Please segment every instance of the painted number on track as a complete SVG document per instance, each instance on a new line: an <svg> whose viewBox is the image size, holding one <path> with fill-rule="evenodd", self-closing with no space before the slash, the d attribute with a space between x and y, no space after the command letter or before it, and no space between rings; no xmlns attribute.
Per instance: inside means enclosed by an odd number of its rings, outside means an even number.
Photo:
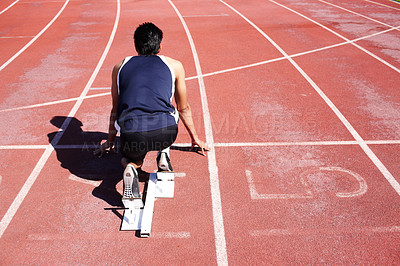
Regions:
<svg viewBox="0 0 400 266"><path fill-rule="evenodd" d="M339 191L334 194L340 198L346 198L357 197L361 196L367 192L368 188L367 184L364 178L358 174L350 170L339 167L317 167L315 168L309 169L301 173L299 178L303 188L303 191L299 193L285 194L264 194L258 193L255 183L253 178L252 171L248 170L245 171L250 193L251 199L295 199L314 198L315 190L312 185L311 187L308 179L309 176L322 174L327 173L333 174L335 176L345 176L351 179L356 181L358 185L357 188L351 191Z"/></svg>

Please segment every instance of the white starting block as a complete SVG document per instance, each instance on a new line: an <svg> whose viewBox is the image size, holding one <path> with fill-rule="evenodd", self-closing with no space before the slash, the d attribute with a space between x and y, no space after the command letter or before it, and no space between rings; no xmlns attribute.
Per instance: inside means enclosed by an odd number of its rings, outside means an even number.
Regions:
<svg viewBox="0 0 400 266"><path fill-rule="evenodd" d="M151 232L152 220L154 210L154 206L155 198L174 198L174 172L158 172L156 173L151 173L149 179L147 188L146 199L144 206L143 205L142 199L134 199L124 200L124 204L127 208L124 212L123 219L121 225L121 230L140 230L140 237L149 237Z"/></svg>

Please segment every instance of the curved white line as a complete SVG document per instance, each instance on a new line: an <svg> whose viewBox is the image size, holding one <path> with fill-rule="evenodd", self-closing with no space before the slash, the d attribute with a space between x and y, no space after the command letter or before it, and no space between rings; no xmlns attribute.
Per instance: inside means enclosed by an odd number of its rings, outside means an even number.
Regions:
<svg viewBox="0 0 400 266"><path fill-rule="evenodd" d="M5 12L13 6L18 2L20 1L18 0L15 1L3 10L0 12L0 15Z"/></svg>
<svg viewBox="0 0 400 266"><path fill-rule="evenodd" d="M314 89L320 96L340 120L360 146L366 154L379 170L396 192L400 196L400 184L394 177L386 167L369 147L364 140L355 129L351 124L334 104L319 87L305 72L293 59L289 57L287 53L264 32L252 22L242 14L231 6L221 0L219 0L231 9L246 21L268 40L272 44L274 45L276 49L282 53L287 59L307 81ZM314 21L301 14L283 5L279 4L272 0L268 0L274 3L300 15L312 21ZM351 43L363 51L367 53L376 58L378 57L355 43ZM337 33L329 29L332 32L336 35L346 40L349 40ZM317 22L316 23L322 27L327 28L322 25ZM400 69L399 71L396 67L395 69L400 73Z"/></svg>
<svg viewBox="0 0 400 266"><path fill-rule="evenodd" d="M386 33L391 31L400 29L400 25L399 27L392 28L369 35L361 37L351 40L311 50L290 55L287 57L293 58L314 53L341 46L351 43L377 36L378 35ZM279 61L286 60L286 57L282 56L282 57L271 59L250 64L218 71L207 73L202 75L203 77L207 77L225 73L244 69L258 66ZM30 105L5 109L0 110L0 113L3 112L13 111L33 108L62 103L73 101L75 101L79 98L75 97L77 98L72 98L55 101L48 102L37 104ZM102 96L106 96L112 94L110 92L106 93L98 94L86 96L86 98L89 98ZM198 75L186 78L187 82L189 80L198 79ZM90 89L93 90L93 88Z"/></svg>
<svg viewBox="0 0 400 266"><path fill-rule="evenodd" d="M218 169L216 163L216 159L212 129L211 120L202 72L196 49L190 32L185 21L179 11L171 0L168 0L170 4L177 14L184 28L190 44L195 63L200 90L204 121L206 140L207 144L211 147L211 151L208 154L208 164L210 175L211 196L213 216L215 241L217 261L218 265L228 265L225 235L223 220L222 208L219 184Z"/></svg>
<svg viewBox="0 0 400 266"><path fill-rule="evenodd" d="M321 27L335 35L342 39L346 41L350 41L350 40L338 33L331 29L312 19L288 7L273 0L269 0L269 1L298 15ZM394 66L388 62L359 45L353 42L351 42L351 44L364 52L379 61L392 69L397 72L400 73L400 69Z"/></svg>
<svg viewBox="0 0 400 266"><path fill-rule="evenodd" d="M343 172L355 178L359 185L359 187L357 190L349 192L337 192L335 196L345 198L361 196L367 192L368 188L367 184L364 178L358 174L350 170L339 167L320 167L319 170L322 171L334 172L332 171Z"/></svg>
<svg viewBox="0 0 400 266"><path fill-rule="evenodd" d="M69 119L67 118L56 135L51 144L49 144L36 165L19 192L7 211L4 215L0 222L0 239L18 210L26 196L36 180L43 168L53 151L55 146L61 138L63 133L70 123L71 119L76 113L82 103L92 84L101 67L104 62L105 58L108 53L115 36L120 16L120 0L117 0L117 12L112 32L111 32L109 40L103 53L92 75L83 91L72 109L68 115Z"/></svg>
<svg viewBox="0 0 400 266"><path fill-rule="evenodd" d="M62 7L56 15L40 32L30 41L12 57L0 67L0 71L1 71L14 60L21 54L31 45L49 28L60 15L63 11L69 2L71 0L66 0L66 1Z"/></svg>
<svg viewBox="0 0 400 266"><path fill-rule="evenodd" d="M362 177L358 174L350 170L339 167L317 167L306 171L302 173L300 178L301 182L305 187L309 187L309 186L306 180L306 176L314 173L331 172L339 172L344 173L352 177L357 181L359 186L357 190L352 191L348 192L336 192L335 194L337 197L344 198L356 197L364 195L367 192L368 188L367 184L364 178Z"/></svg>
<svg viewBox="0 0 400 266"><path fill-rule="evenodd" d="M372 34L354 39L353 40L349 40L339 43L311 50L290 55L288 55L288 57L293 58L318 52L345 45L350 44L355 42L373 37L395 30L400 30L400 26L399 26L392 28ZM244 69L258 66L266 64L283 60L286 60L287 57L284 56L276 58L250 64L241 66L218 71L212 72L205 74L203 74L203 77L206 77L215 75ZM197 79L197 75L192 77L189 77L185 80L188 80Z"/></svg>

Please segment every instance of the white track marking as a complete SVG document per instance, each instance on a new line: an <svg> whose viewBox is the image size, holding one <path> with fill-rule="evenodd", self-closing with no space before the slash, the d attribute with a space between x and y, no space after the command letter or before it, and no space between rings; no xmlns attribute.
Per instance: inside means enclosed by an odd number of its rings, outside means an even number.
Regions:
<svg viewBox="0 0 400 266"><path fill-rule="evenodd" d="M50 27L57 19L63 11L69 2L71 0L66 0L64 4L57 14L56 15L40 32L30 41L12 57L0 67L0 71L1 71L15 59L21 54L31 45Z"/></svg>
<svg viewBox="0 0 400 266"><path fill-rule="evenodd" d="M364 233L368 234L383 233L400 233L400 226L384 226L380 227L372 227L350 228L346 227L334 229L326 229L320 228L317 230L306 230L298 228L292 229L275 229L253 230L249 230L249 235L253 237L258 237L281 236L299 236L322 235L329 235L352 234L357 234Z"/></svg>
<svg viewBox="0 0 400 266"><path fill-rule="evenodd" d="M340 145L338 146L347 145L358 145L358 141L315 141L311 142L307 141L308 142L248 142L226 143L215 143L214 146L217 147L257 147L278 146L327 146ZM400 144L400 140L365 140L365 143L371 145L379 145L388 144L386 145L395 144Z"/></svg>
<svg viewBox="0 0 400 266"><path fill-rule="evenodd" d="M367 192L368 188L367 184L364 178L358 174L352 171L338 167L320 167L319 171L330 171L330 172L334 171L346 173L350 176L352 176L357 181L359 185L359 189L355 191L347 192L337 192L335 196L343 198L358 197L363 195Z"/></svg>
<svg viewBox="0 0 400 266"><path fill-rule="evenodd" d="M330 49L349 44L355 42L373 37L382 34L398 29L399 31L400 27L400 26L392 28L372 34L343 42L307 51L294 54L288 56L293 58ZM225 73L244 69L258 66L279 61L286 60L285 56L273 59L271 59L251 64L241 66L204 74L202 78L216 75ZM0 114L2 112L14 111L18 110L34 108L62 103L73 101L77 101L78 97L72 98L55 101L25 106L6 109L0 110ZM104 93L90 95L85 97L85 99L91 98L111 95L111 92ZM111 87L102 87L100 88L92 88L89 90L109 90ZM197 75L195 76L185 78L186 81L195 79L199 79Z"/></svg>
<svg viewBox="0 0 400 266"><path fill-rule="evenodd" d="M186 173L175 173L175 177L186 177Z"/></svg>
<svg viewBox="0 0 400 266"><path fill-rule="evenodd" d="M340 198L345 198L358 197L363 195L367 192L368 188L367 184L364 178L358 174L350 170L339 167L318 167L316 168L312 168L301 173L300 177L301 183L302 183L304 187L309 187L308 183L306 180L306 176L314 173L331 172L338 172L346 174L346 175L351 177L351 178L356 180L359 186L358 190L347 192L337 192L335 195Z"/></svg>
<svg viewBox="0 0 400 266"><path fill-rule="evenodd" d="M195 18L210 17L214 17L229 16L228 14L223 14L224 13L220 14L216 14L212 15L213 14L207 15L191 15L181 16L184 18Z"/></svg>
<svg viewBox="0 0 400 266"><path fill-rule="evenodd" d="M1 36L0 39L11 39L26 38L32 38L36 36Z"/></svg>
<svg viewBox="0 0 400 266"><path fill-rule="evenodd" d="M80 96L72 109L68 115L69 119L67 118L61 127L51 143L47 147L43 154L23 186L19 192L9 208L3 217L0 222L0 238L1 238L26 196L39 175L44 166L49 158L58 142L61 138L66 129L70 123L71 119L76 113L85 98L86 95L93 83L108 53L115 36L120 16L120 0L117 0L117 11L115 20L114 25L107 44L99 61L92 75Z"/></svg>
<svg viewBox="0 0 400 266"><path fill-rule="evenodd" d="M0 145L0 150L8 150L25 149L47 149L48 147L48 145Z"/></svg>
<svg viewBox="0 0 400 266"><path fill-rule="evenodd" d="M329 2L322 0L318 0L318 1L326 4L329 5L333 6L337 8L345 11L356 15L367 19L382 25L386 26L390 28L395 29L395 27L391 25L385 23L369 17L367 16L356 12L345 8Z"/></svg>
<svg viewBox="0 0 400 266"><path fill-rule="evenodd" d="M315 141L313 142L249 142L227 143L215 143L216 148L217 147L243 147L241 146L248 147L256 147L277 146L320 146L341 145L355 145L359 144L355 141Z"/></svg>
<svg viewBox="0 0 400 266"><path fill-rule="evenodd" d="M312 19L290 8L275 1L271 0L269 0L269 1L286 9L302 17L319 26L323 28L337 36L342 39L346 41L350 41L350 40L338 33L331 29ZM400 69L399 69L383 59L364 48L354 42L350 42L350 44L351 44L369 55L384 64L392 69L397 72L400 73Z"/></svg>
<svg viewBox="0 0 400 266"><path fill-rule="evenodd" d="M18 0L15 1L3 10L0 12L0 15L5 12L13 6L18 2L20 1Z"/></svg>
<svg viewBox="0 0 400 266"><path fill-rule="evenodd" d="M225 4L246 21L268 40L270 43L274 45L277 50L279 50L307 81L314 89L326 103L335 114L341 121L352 135L359 145L370 159L375 165L394 189L399 196L400 194L400 185L386 167L369 147L366 143L350 123L333 103L318 86L305 72L293 59L289 57L287 53L277 44L264 32L248 19L238 11L231 6L227 4L224 1L220 0L219 1ZM367 53L376 57L375 55L356 44L352 43L354 45L359 48L363 51ZM335 34L346 40L348 40L336 33ZM277 5L290 9L280 4ZM270 0L270 2L276 3L274 0ZM400 69L399 71L396 67L395 69L400 73ZM293 11L297 14L297 12Z"/></svg>
<svg viewBox="0 0 400 266"><path fill-rule="evenodd" d="M255 199L260 197L260 196L256 189L252 175L252 171L248 170L245 170L245 172L249 189L250 193L250 195L251 199Z"/></svg>
<svg viewBox="0 0 400 266"><path fill-rule="evenodd" d="M208 165L210 176L211 197L215 239L216 253L217 261L218 265L228 265L228 259L227 255L225 235L222 210L221 198L219 185L218 168L216 163L216 159L210 114L208 106L208 102L203 78L199 60L195 46L190 32L185 21L179 11L171 0L168 0L171 5L177 14L183 26L189 41L195 63L199 86L200 88L201 99L203 111L204 122L206 138L206 142L210 145L211 150L208 154Z"/></svg>
<svg viewBox="0 0 400 266"><path fill-rule="evenodd" d="M214 147L257 147L280 146L333 146L354 145L358 145L358 141L316 141L312 142L306 141L308 142L248 142L226 143L214 143ZM0 145L0 150L37 149L44 149L48 148L48 145ZM69 144L71 145L55 145L54 148L57 149L95 149L99 147L98 145L77 144L77 145ZM365 143L369 145L396 145L400 144L400 140L365 140ZM174 143L173 146L178 147L185 147L190 148L192 144L188 143ZM177 177L181 176L185 176L185 173L175 173Z"/></svg>
<svg viewBox="0 0 400 266"><path fill-rule="evenodd" d="M48 159L52 153L53 149L49 144L36 165L24 184L14 200L2 218L0 222L0 239L4 232L10 223L29 191L32 186L36 180L37 177L43 168Z"/></svg>
<svg viewBox="0 0 400 266"><path fill-rule="evenodd" d="M354 39L331 45L315 49L290 55L287 57L293 58L318 52L338 47L356 42L362 40L377 36L394 30L399 30L400 26L399 26L392 28L372 34ZM279 61L284 60L286 60L286 57L282 57L276 58L263 61L255 63L237 67L227 69L213 72L205 74L203 74L203 77L206 77L215 75L234 71L262 65ZM194 77L189 77L185 79L187 80L197 79L197 76L192 76Z"/></svg>
<svg viewBox="0 0 400 266"><path fill-rule="evenodd" d="M90 90L111 90L111 88L109 87L94 87L90 88Z"/></svg>
<svg viewBox="0 0 400 266"><path fill-rule="evenodd" d="M74 97L76 98L72 98L54 101L44 103L36 104L25 106L12 108L0 110L0 114L2 112L7 112L21 110L40 107L52 105L69 102L77 101L80 98L78 97ZM106 92L108 93L103 93L86 96L83 98L87 99L104 96L111 95L111 92Z"/></svg>
<svg viewBox="0 0 400 266"><path fill-rule="evenodd" d="M368 0L364 0L367 2L368 2L378 5L390 8L396 10L400 10L399 8L396 8L391 6L376 2ZM399 5L399 2L395 2L398 3Z"/></svg>
<svg viewBox="0 0 400 266"><path fill-rule="evenodd" d="M183 239L190 238L190 232L154 232L151 237L154 238L176 238Z"/></svg>
<svg viewBox="0 0 400 266"><path fill-rule="evenodd" d="M313 197L312 193L308 188L305 184L304 187L305 192L303 193L278 194L259 194L256 189L252 175L252 171L248 170L245 170L245 172L250 192L251 199L256 200L260 200L281 199L309 199Z"/></svg>
<svg viewBox="0 0 400 266"><path fill-rule="evenodd" d="M369 140L365 141L365 143L371 145L369 144L374 145L381 144L400 144L400 140L374 140L368 141Z"/></svg>

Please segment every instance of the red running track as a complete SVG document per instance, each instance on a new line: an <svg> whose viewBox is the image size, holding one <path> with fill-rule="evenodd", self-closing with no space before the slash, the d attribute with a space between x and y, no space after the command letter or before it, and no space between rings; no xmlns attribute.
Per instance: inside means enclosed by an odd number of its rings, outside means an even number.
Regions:
<svg viewBox="0 0 400 266"><path fill-rule="evenodd" d="M22 264L220 264L400 264L400 214L400 161L397 155L400 148L400 68L399 39L400 4L387 0L296 1L286 0L259 1L217 0L128 1L124 0L92 1L71 0L27 2L29 1L2 1L0 6L1 82L0 127L0 262L5 265ZM95 144L106 137L108 116L111 102L109 91L111 71L114 64L126 56L133 54L132 33L136 26L145 21L152 21L164 30L163 53L179 60L185 65L189 95L197 129L212 148L207 157L185 151L189 138L182 126L171 160L179 175L176 180L175 198L156 200L151 238L137 238L134 232L119 231L121 217L120 200L122 171L117 154L98 159L91 155ZM144 170L150 173L156 169L153 152L145 161Z"/></svg>

